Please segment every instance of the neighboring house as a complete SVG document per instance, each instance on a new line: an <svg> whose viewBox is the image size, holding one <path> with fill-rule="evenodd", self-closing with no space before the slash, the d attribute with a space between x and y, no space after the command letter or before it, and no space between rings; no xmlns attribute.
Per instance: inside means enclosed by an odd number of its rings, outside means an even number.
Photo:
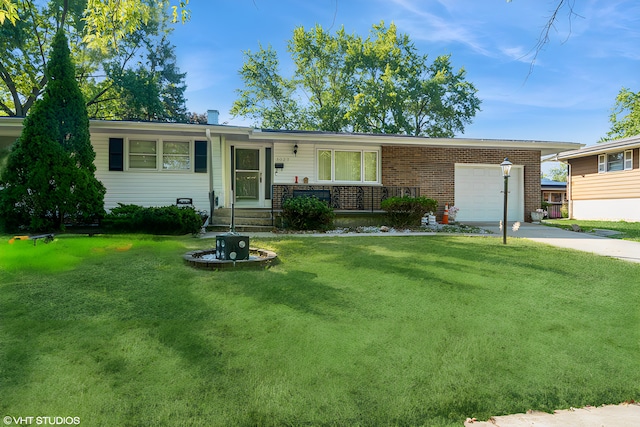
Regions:
<svg viewBox="0 0 640 427"><path fill-rule="evenodd" d="M509 181L509 221L529 221L529 212L541 206L540 157L580 147L578 143L457 138L427 138L407 136L264 130L214 124L205 125L91 120L91 138L96 154L96 177L106 185L105 207L110 210L119 203L155 206L175 204L178 198L191 198L195 207L216 214L221 207L230 207L233 199L236 207L279 211L284 199L305 190L311 190L329 201L336 210L380 211L380 200L393 195L419 195L434 198L439 202L438 215L442 215L446 203L460 207L457 219L461 221L500 221L503 210L503 181L500 164L506 156L514 164ZM9 146L21 132L22 119L2 117L0 121L0 148Z"/></svg>
<svg viewBox="0 0 640 427"><path fill-rule="evenodd" d="M542 202L548 203L547 212L548 218L561 218L561 208L563 204L567 203L566 193L567 183L550 180L551 179L541 178L541 186Z"/></svg>
<svg viewBox="0 0 640 427"><path fill-rule="evenodd" d="M560 154L557 159L569 164L569 183L568 187L569 213L570 218L587 220L640 221L640 167L639 162L640 136L628 138L606 143L601 143Z"/></svg>

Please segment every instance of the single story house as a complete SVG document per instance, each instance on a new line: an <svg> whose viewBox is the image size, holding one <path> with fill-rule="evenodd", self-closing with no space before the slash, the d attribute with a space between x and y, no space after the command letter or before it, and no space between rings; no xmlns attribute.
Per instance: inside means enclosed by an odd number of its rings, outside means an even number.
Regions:
<svg viewBox="0 0 640 427"><path fill-rule="evenodd" d="M640 135L618 140L613 142L601 143L558 154L557 159L569 164L568 193L570 218L583 220L640 221Z"/></svg>
<svg viewBox="0 0 640 427"><path fill-rule="evenodd" d="M327 198L336 210L355 211L379 211L381 200L392 195L422 195L439 201L438 216L443 214L445 203L459 207L458 221L500 221L503 210L503 181L500 164L506 156L513 164L509 181L509 221L530 221L529 212L540 207L540 157L581 147L578 143L460 138L431 138L393 135L267 130L216 124L215 113L211 124L189 124L94 120L90 122L91 140L96 153L96 177L106 185L105 207L108 211L119 203L158 206L175 204L177 199L191 199L196 208L216 215L220 209L232 206L278 212L285 198L310 191ZM0 150L7 149L21 133L22 118L0 117Z"/></svg>
<svg viewBox="0 0 640 427"><path fill-rule="evenodd" d="M561 207L567 203L566 194L567 182L562 182L554 181L549 179L543 178L541 182L542 203L546 202L548 204L547 211L548 212L547 216L552 219L557 218L561 218Z"/></svg>

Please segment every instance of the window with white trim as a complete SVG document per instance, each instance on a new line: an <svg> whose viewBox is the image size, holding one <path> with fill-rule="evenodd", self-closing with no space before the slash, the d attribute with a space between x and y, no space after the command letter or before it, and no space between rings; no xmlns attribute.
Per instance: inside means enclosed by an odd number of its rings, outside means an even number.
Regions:
<svg viewBox="0 0 640 427"><path fill-rule="evenodd" d="M634 169L633 168L633 150L628 150L617 152L598 155L598 172L601 173Z"/></svg>
<svg viewBox="0 0 640 427"><path fill-rule="evenodd" d="M624 170L629 170L633 169L633 152L632 150L628 150L624 152Z"/></svg>
<svg viewBox="0 0 640 427"><path fill-rule="evenodd" d="M191 167L190 154L190 145L188 141L163 141L162 170L176 170L189 171Z"/></svg>
<svg viewBox="0 0 640 427"><path fill-rule="evenodd" d="M177 171L186 172L193 171L197 173L207 173L207 148L206 141L194 141L158 140L128 139L126 147L127 170L136 171ZM122 156L122 148L122 139L110 138L110 170L124 170L123 165L118 160L118 155Z"/></svg>
<svg viewBox="0 0 640 427"><path fill-rule="evenodd" d="M153 140L129 140L129 169L153 170L157 169L157 141Z"/></svg>
<svg viewBox="0 0 640 427"><path fill-rule="evenodd" d="M376 183L379 181L378 162L379 153L376 151L319 149L317 152L317 175L318 181L323 181L353 183Z"/></svg>

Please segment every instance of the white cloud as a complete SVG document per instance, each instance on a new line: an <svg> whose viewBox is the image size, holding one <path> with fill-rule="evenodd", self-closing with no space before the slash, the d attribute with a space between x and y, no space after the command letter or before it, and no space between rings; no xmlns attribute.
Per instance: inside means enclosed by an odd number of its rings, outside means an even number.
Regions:
<svg viewBox="0 0 640 427"><path fill-rule="evenodd" d="M479 40L474 31L474 27L478 24L476 23L459 21L455 15L449 16L447 18L425 11L429 8L423 2L421 7L411 0L391 0L391 3L404 9L404 13L397 13L404 18L394 20L397 26L411 36L412 40L420 40L430 42L437 42L445 44L450 43L459 43L468 47L475 52L484 55L490 55L490 53ZM435 2L440 4L449 10L447 2ZM411 15L411 19L406 17Z"/></svg>
<svg viewBox="0 0 640 427"><path fill-rule="evenodd" d="M499 48L500 53L511 60L525 63L530 64L533 59L534 51L530 48L525 48L522 46L516 46L512 47L505 47Z"/></svg>

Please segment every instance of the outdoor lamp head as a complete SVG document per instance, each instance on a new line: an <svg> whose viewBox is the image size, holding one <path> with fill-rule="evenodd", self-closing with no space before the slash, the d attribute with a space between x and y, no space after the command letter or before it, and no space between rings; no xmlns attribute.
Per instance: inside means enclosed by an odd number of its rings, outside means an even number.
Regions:
<svg viewBox="0 0 640 427"><path fill-rule="evenodd" d="M512 163L507 159L509 158L505 158L503 162L500 165L502 169L502 173L503 177L507 177L510 176L510 172L512 165Z"/></svg>
<svg viewBox="0 0 640 427"><path fill-rule="evenodd" d="M297 156L298 146L296 143L293 148L294 157L296 154Z"/></svg>

